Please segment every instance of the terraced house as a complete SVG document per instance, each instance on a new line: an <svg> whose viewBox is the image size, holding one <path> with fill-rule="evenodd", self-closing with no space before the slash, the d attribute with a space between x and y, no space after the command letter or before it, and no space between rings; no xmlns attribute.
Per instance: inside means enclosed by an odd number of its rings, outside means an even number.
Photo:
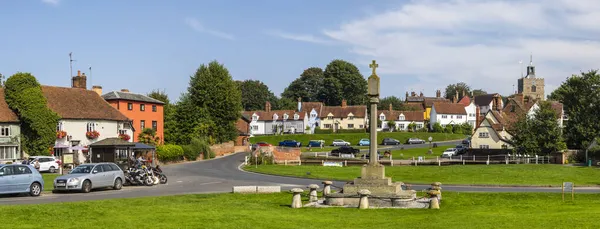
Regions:
<svg viewBox="0 0 600 229"><path fill-rule="evenodd" d="M320 121L321 119L320 126L321 129L331 129L335 132L342 129L365 129L367 124L367 120L366 115L367 111L367 107L363 105L348 106L346 100L343 100L341 106L323 106L321 112Z"/></svg>
<svg viewBox="0 0 600 229"><path fill-rule="evenodd" d="M304 133L306 127L308 122L307 121L306 113L301 111L291 110L271 110L271 104L267 100L264 111L246 111L242 114L250 118L250 135L269 135L283 133Z"/></svg>
<svg viewBox="0 0 600 229"><path fill-rule="evenodd" d="M424 123L425 119L424 119L422 111L395 111L390 103L389 109L381 112L380 111L379 118L381 121L381 126L378 126L378 130L389 130L408 131L411 124L415 125L413 130L416 130L424 128ZM393 120L394 126L390 127L389 125Z"/></svg>

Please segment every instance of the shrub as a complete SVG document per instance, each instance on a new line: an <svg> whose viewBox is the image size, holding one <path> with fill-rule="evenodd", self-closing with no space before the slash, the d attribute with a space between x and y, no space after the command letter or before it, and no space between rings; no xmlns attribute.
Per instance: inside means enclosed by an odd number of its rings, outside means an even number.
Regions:
<svg viewBox="0 0 600 229"><path fill-rule="evenodd" d="M172 161L177 161L182 160L184 155L184 151L182 147L178 145L173 145L169 144L167 145L162 145L158 146L156 151L158 159L161 161L165 162Z"/></svg>
<svg viewBox="0 0 600 229"><path fill-rule="evenodd" d="M262 165L267 165L274 164L274 159L272 155L269 155L262 153L257 157L253 156L255 155L250 155L248 162L249 165L257 165L255 164Z"/></svg>
<svg viewBox="0 0 600 229"><path fill-rule="evenodd" d="M433 132L440 133L441 133L445 130L444 129L441 125L440 123L435 123L433 126Z"/></svg>
<svg viewBox="0 0 600 229"><path fill-rule="evenodd" d="M196 154L196 158L201 152L204 158L204 159L208 159L216 157L215 156L215 154L210 147L210 144L204 139L193 138L190 144L190 145Z"/></svg>
<svg viewBox="0 0 600 229"><path fill-rule="evenodd" d="M365 129L341 129L336 132L338 133L364 133L366 132Z"/></svg>
<svg viewBox="0 0 600 229"><path fill-rule="evenodd" d="M333 130L331 129L322 129L318 127L316 127L314 131L314 134L332 134L333 132Z"/></svg>
<svg viewBox="0 0 600 229"><path fill-rule="evenodd" d="M157 146L155 145L159 145L160 141L160 139L157 135L156 137L156 132L154 129L150 128L144 128L140 134L138 136L138 142L142 143Z"/></svg>
<svg viewBox="0 0 600 229"><path fill-rule="evenodd" d="M464 133L463 130L462 125L452 125L452 132L456 134L460 134Z"/></svg>
<svg viewBox="0 0 600 229"><path fill-rule="evenodd" d="M190 145L183 145L182 148L184 152L183 154L185 159L189 161L196 161L198 156L199 156L199 152L194 150L192 146Z"/></svg>
<svg viewBox="0 0 600 229"><path fill-rule="evenodd" d="M444 133L454 133L452 132L453 128L452 125L447 125L444 129Z"/></svg>

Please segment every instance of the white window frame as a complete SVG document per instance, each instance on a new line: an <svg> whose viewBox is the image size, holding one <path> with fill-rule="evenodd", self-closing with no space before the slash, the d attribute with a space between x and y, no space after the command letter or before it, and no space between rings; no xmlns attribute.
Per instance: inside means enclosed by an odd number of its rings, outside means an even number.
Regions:
<svg viewBox="0 0 600 229"><path fill-rule="evenodd" d="M294 114L294 120L298 120L299 118L299 114Z"/></svg>
<svg viewBox="0 0 600 229"><path fill-rule="evenodd" d="M405 120L405 116L404 115L400 115L398 118L398 120L403 121Z"/></svg>
<svg viewBox="0 0 600 229"><path fill-rule="evenodd" d="M95 130L96 123L90 122L88 122L86 126L87 133L88 132L96 131Z"/></svg>
<svg viewBox="0 0 600 229"><path fill-rule="evenodd" d="M422 129L423 128L423 124L416 124L416 128L418 129Z"/></svg>
<svg viewBox="0 0 600 229"><path fill-rule="evenodd" d="M398 129L403 130L405 129L405 124L398 124Z"/></svg>
<svg viewBox="0 0 600 229"><path fill-rule="evenodd" d="M311 114L311 118L316 118L316 114L312 113Z"/></svg>
<svg viewBox="0 0 600 229"><path fill-rule="evenodd" d="M333 120L333 116L327 116L328 121L329 120Z"/></svg>
<svg viewBox="0 0 600 229"><path fill-rule="evenodd" d="M441 115L442 120L443 119L447 119L448 118L447 115Z"/></svg>
<svg viewBox="0 0 600 229"><path fill-rule="evenodd" d="M253 115L252 118L253 121L258 121L258 116L257 115Z"/></svg>
<svg viewBox="0 0 600 229"><path fill-rule="evenodd" d="M487 132L480 132L479 134L479 138L489 138L489 133Z"/></svg>
<svg viewBox="0 0 600 229"><path fill-rule="evenodd" d="M348 129L353 129L354 128L354 124L347 124Z"/></svg>
<svg viewBox="0 0 600 229"><path fill-rule="evenodd" d="M332 124L324 124L324 128L327 129L331 129L332 128Z"/></svg>
<svg viewBox="0 0 600 229"><path fill-rule="evenodd" d="M0 137L11 137L12 135L10 126L0 126Z"/></svg>
<svg viewBox="0 0 600 229"><path fill-rule="evenodd" d="M381 121L385 121L385 115L380 115L380 119Z"/></svg>
<svg viewBox="0 0 600 229"><path fill-rule="evenodd" d="M283 120L287 120L289 117L289 115L287 113L283 115Z"/></svg>
<svg viewBox="0 0 600 229"><path fill-rule="evenodd" d="M482 149L489 149L489 145L480 145L479 148Z"/></svg>
<svg viewBox="0 0 600 229"><path fill-rule="evenodd" d="M64 123L61 121L60 120L57 124L57 131L63 131L64 129Z"/></svg>
<svg viewBox="0 0 600 229"><path fill-rule="evenodd" d="M122 134L127 134L127 130L123 129L121 129L117 131L119 132L117 133Z"/></svg>
<svg viewBox="0 0 600 229"><path fill-rule="evenodd" d="M462 115L457 115L456 118L458 119L462 119Z"/></svg>
<svg viewBox="0 0 600 229"><path fill-rule="evenodd" d="M350 120L354 120L354 116L348 116L349 121Z"/></svg>

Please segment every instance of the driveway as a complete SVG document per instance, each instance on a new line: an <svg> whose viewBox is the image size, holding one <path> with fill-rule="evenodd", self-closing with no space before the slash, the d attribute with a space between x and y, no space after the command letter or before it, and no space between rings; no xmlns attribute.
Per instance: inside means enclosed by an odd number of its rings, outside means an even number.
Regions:
<svg viewBox="0 0 600 229"><path fill-rule="evenodd" d="M169 178L168 184L148 187L143 186L135 187L125 187L120 191L108 190L94 191L88 194L78 193L62 193L58 194L44 193L39 197L0 197L0 205L32 204L79 201L142 197L149 196L158 196L203 193L220 193L231 192L233 186L256 185L272 185L281 186L283 191L296 187L305 187L310 184L321 184L321 180L286 177L259 174L242 171L238 167L244 161L245 153L239 153L217 159L205 161L186 163L164 166L163 170ZM443 184L443 189L449 191L508 192L561 192L561 188L504 187L447 186ZM600 193L600 188L578 188L577 193ZM418 190L427 189L429 185L412 185L413 189ZM332 186L341 187L346 183L337 181Z"/></svg>

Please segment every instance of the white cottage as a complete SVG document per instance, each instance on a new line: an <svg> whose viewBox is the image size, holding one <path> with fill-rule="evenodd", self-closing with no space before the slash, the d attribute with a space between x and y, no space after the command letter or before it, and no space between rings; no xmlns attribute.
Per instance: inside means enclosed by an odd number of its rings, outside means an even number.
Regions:
<svg viewBox="0 0 600 229"><path fill-rule="evenodd" d="M265 111L247 111L242 113L250 118L250 135L269 135L282 132L285 133L304 133L307 121L306 113L292 110L271 110L271 104L266 101L265 107Z"/></svg>
<svg viewBox="0 0 600 229"><path fill-rule="evenodd" d="M381 120L382 125L378 127L378 131L384 130L391 130L408 131L409 125L414 124L415 131L416 130L424 128L424 124L425 120L424 118L425 114L421 111L400 111L392 110L391 103L388 110L385 110L379 113L379 120ZM395 126L390 127L389 124L392 120Z"/></svg>
<svg viewBox="0 0 600 229"><path fill-rule="evenodd" d="M11 110L5 100L4 89L0 88L0 163L7 162L17 161L21 159L20 148L20 122L17 115Z"/></svg>
<svg viewBox="0 0 600 229"><path fill-rule="evenodd" d="M438 122L443 128L447 125L459 125L463 124L467 122L467 113L465 109L464 105L456 103L434 103L431 110L430 119L430 129Z"/></svg>

